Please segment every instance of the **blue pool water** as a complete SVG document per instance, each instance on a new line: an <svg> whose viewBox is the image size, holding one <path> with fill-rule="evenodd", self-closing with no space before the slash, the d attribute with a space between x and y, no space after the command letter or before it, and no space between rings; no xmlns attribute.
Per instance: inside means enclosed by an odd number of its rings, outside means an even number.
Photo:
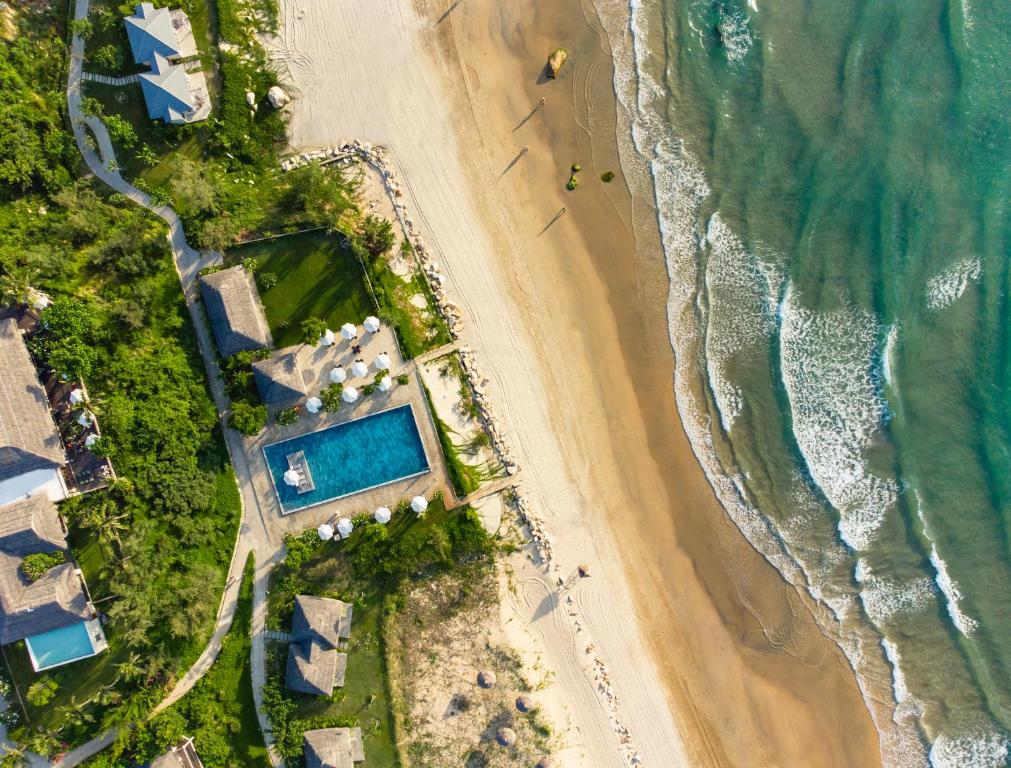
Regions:
<svg viewBox="0 0 1011 768"><path fill-rule="evenodd" d="M288 513L360 491L383 485L429 471L429 465L411 406L406 405L266 446L263 450L283 512ZM284 483L283 476L288 467L287 456L303 450L316 489L302 494Z"/></svg>
<svg viewBox="0 0 1011 768"><path fill-rule="evenodd" d="M72 661L94 655L95 651L85 622L80 622L75 624L29 637L25 641L34 664L37 671L60 665Z"/></svg>

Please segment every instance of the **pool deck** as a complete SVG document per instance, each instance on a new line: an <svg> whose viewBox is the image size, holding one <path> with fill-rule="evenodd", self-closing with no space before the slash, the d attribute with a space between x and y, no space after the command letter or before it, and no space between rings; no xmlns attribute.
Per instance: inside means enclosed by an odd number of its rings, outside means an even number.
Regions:
<svg viewBox="0 0 1011 768"><path fill-rule="evenodd" d="M383 351L391 357L392 365L389 373L394 380L400 373L408 373L410 380L407 385L394 384L390 391L361 396L354 404L343 403L339 412L311 414L303 408L297 423L287 427L271 424L257 436L243 440L254 492L261 508L270 520L265 520L273 534L298 533L342 516L351 517L361 513L370 513L380 506L394 507L398 501L418 495L430 497L437 491L442 490L449 501L454 498L441 448L419 377L412 362L404 363L392 331L384 325L377 334L363 333L356 342L362 346L361 355L353 354L350 344L340 339L331 347L298 346L297 353L309 396L314 396L330 384L329 372L336 365L343 365L349 376L345 386L351 384L359 390L372 381L376 372L372 361ZM264 446L406 404L411 404L430 467L427 473L366 490L299 510L282 513L262 450ZM350 377L350 366L359 357L369 365L368 376L358 379Z"/></svg>

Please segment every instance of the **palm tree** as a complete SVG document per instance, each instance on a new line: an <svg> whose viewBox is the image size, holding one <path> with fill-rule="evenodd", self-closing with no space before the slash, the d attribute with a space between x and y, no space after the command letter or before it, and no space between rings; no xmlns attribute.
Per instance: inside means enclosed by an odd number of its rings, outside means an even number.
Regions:
<svg viewBox="0 0 1011 768"><path fill-rule="evenodd" d="M30 302L34 289L32 284L38 275L38 270L25 266L13 268L0 277L0 293L4 302L16 306L26 305Z"/></svg>
<svg viewBox="0 0 1011 768"><path fill-rule="evenodd" d="M140 655L132 651L128 658L116 666L119 676L123 679L127 681L133 680L143 675L144 671L140 665L141 659Z"/></svg>
<svg viewBox="0 0 1011 768"><path fill-rule="evenodd" d="M120 512L116 504L108 495L104 495L97 503L81 511L78 521L81 526L97 531L99 540L104 545L121 545L121 534L129 529L126 522L130 517L124 512Z"/></svg>
<svg viewBox="0 0 1011 768"><path fill-rule="evenodd" d="M26 768L30 763L27 752L24 748L12 744L6 747L6 751L0 761L0 768Z"/></svg>

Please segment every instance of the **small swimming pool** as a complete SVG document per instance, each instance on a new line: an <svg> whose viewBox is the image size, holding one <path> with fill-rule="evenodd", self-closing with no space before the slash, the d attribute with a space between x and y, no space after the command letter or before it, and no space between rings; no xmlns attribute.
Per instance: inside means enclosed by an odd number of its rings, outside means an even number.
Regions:
<svg viewBox="0 0 1011 768"><path fill-rule="evenodd" d="M81 621L75 624L29 637L24 640L35 671L41 671L95 655L98 651L93 644L89 627L90 622Z"/></svg>
<svg viewBox="0 0 1011 768"><path fill-rule="evenodd" d="M263 450L282 512L287 513L428 472L430 468L412 408L408 404L266 446ZM315 489L302 493L285 483L282 477L288 468L287 456L303 451Z"/></svg>

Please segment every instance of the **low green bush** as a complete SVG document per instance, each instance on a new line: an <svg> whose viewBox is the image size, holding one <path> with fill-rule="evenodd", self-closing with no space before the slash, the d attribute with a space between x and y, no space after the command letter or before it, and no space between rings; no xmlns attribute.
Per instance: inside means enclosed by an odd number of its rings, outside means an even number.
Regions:
<svg viewBox="0 0 1011 768"><path fill-rule="evenodd" d="M23 560L21 568L27 578L33 582L38 580L54 567L61 564L65 561L65 555L61 549L51 553L35 553L27 555Z"/></svg>

